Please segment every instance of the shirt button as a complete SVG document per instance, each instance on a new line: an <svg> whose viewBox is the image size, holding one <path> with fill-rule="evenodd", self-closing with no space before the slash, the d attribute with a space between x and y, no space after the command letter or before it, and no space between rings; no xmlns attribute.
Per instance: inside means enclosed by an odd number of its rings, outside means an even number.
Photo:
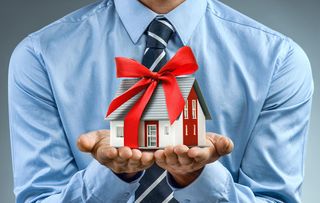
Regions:
<svg viewBox="0 0 320 203"><path fill-rule="evenodd" d="M184 201L185 203L189 203L192 202L188 199L185 199Z"/></svg>
<svg viewBox="0 0 320 203"><path fill-rule="evenodd" d="M124 197L128 197L130 194L131 193L128 192L124 193Z"/></svg>

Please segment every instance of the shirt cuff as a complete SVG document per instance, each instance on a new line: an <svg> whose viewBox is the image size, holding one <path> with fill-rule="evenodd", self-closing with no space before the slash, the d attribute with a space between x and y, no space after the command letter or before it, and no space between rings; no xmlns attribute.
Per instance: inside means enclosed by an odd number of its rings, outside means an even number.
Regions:
<svg viewBox="0 0 320 203"><path fill-rule="evenodd" d="M138 177L130 182L124 181L115 174L109 169L105 166L101 165L98 161L94 160L88 165L84 174L84 184L86 185L87 191L89 196L93 195L97 199L98 199L102 202L127 202L134 193L139 186L139 182L144 173L140 173L140 177Z"/></svg>
<svg viewBox="0 0 320 203"><path fill-rule="evenodd" d="M227 183L230 179L230 174L228 170L218 161L206 165L197 179L193 181L190 185L186 186L187 187L179 188L175 187L176 184L172 176L168 172L167 181L172 190L173 190L175 199L181 202L219 202L226 199L227 193Z"/></svg>

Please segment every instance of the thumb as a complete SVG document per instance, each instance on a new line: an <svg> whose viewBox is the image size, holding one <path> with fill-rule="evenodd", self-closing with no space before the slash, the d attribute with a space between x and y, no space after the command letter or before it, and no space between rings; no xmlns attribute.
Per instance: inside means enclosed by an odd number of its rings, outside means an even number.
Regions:
<svg viewBox="0 0 320 203"><path fill-rule="evenodd" d="M90 132L80 135L77 141L77 145L80 151L85 152L90 152L95 148L96 144L100 142L103 139L109 138L110 131L108 130L97 130L99 131L94 131Z"/></svg>
<svg viewBox="0 0 320 203"><path fill-rule="evenodd" d="M216 148L217 152L220 156L223 156L228 154L231 153L234 147L234 145L231 139L227 137L223 136L218 136L215 144L214 144Z"/></svg>

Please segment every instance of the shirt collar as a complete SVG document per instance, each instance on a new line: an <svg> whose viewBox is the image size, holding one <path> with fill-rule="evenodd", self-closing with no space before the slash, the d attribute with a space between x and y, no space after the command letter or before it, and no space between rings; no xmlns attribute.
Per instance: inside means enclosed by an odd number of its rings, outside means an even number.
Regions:
<svg viewBox="0 0 320 203"><path fill-rule="evenodd" d="M137 42L146 29L150 23L158 14L154 12L145 6L137 0L114 0L116 9L124 26L134 44ZM204 14L207 6L207 0L186 0L172 11L166 14L162 15L167 18L174 27L176 31L180 37L184 45L187 44L192 34L195 29L201 18Z"/></svg>

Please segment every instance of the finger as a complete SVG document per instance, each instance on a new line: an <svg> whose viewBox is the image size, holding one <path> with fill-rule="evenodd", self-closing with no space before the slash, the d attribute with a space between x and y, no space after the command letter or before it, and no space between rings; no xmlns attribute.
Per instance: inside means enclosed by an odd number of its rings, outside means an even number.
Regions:
<svg viewBox="0 0 320 203"><path fill-rule="evenodd" d="M220 136L220 135L215 133L209 132L207 132L206 135L207 140L207 144L210 146L214 145Z"/></svg>
<svg viewBox="0 0 320 203"><path fill-rule="evenodd" d="M142 156L142 152L140 150L136 149L132 149L132 155L130 160L139 161L140 161L140 160Z"/></svg>
<svg viewBox="0 0 320 203"><path fill-rule="evenodd" d="M154 154L154 155L156 162L159 166L163 166L166 165L166 156L165 158L164 150L157 150Z"/></svg>
<svg viewBox="0 0 320 203"><path fill-rule="evenodd" d="M95 145L105 138L109 137L109 130L97 130L99 131L94 131L86 133L82 135L80 135L77 141L77 145L80 150L84 152L90 152L94 149Z"/></svg>
<svg viewBox="0 0 320 203"><path fill-rule="evenodd" d="M107 146L100 146L96 151L96 152L97 153L93 154L96 160L103 164L106 164L112 161L118 156L118 152L116 148Z"/></svg>
<svg viewBox="0 0 320 203"><path fill-rule="evenodd" d="M192 158L197 162L201 163L203 162L207 162L211 161L216 160L219 158L219 155L217 154L215 149L214 146L210 146L212 147L206 147L202 148L196 147L191 148L188 152L188 156Z"/></svg>
<svg viewBox="0 0 320 203"><path fill-rule="evenodd" d="M192 163L194 161L188 156L187 152L188 153L189 148L185 145L179 145L175 147L174 146L174 151L178 158L179 163L182 165L188 165Z"/></svg>
<svg viewBox="0 0 320 203"><path fill-rule="evenodd" d="M232 152L234 146L232 140L224 136L220 136L217 140L215 144L215 149L216 147L217 153L221 156L223 156L227 154L231 153L231 150Z"/></svg>
<svg viewBox="0 0 320 203"><path fill-rule="evenodd" d="M141 163L142 165L146 167L147 165L147 167L152 165L154 161L154 156L153 152L149 152L145 151L146 152L142 152Z"/></svg>
<svg viewBox="0 0 320 203"><path fill-rule="evenodd" d="M217 152L220 156L223 156L227 154L231 153L234 147L234 145L231 139L225 136L213 133L208 132L207 135L207 141L210 142L211 145L215 145Z"/></svg>
<svg viewBox="0 0 320 203"><path fill-rule="evenodd" d="M128 166L133 170L134 170L141 165L141 162L140 161L142 156L142 152L141 151L136 149L132 149L132 155L130 159L129 158Z"/></svg>
<svg viewBox="0 0 320 203"><path fill-rule="evenodd" d="M121 160L125 161L132 157L132 151L129 147L125 146L126 147L121 147L118 149L119 153L119 157L118 157L121 162Z"/></svg>
<svg viewBox="0 0 320 203"><path fill-rule="evenodd" d="M172 146L167 146L169 147L165 147L164 152L165 156L165 160L168 165L177 165L179 164L177 155L174 152L174 147Z"/></svg>
<svg viewBox="0 0 320 203"><path fill-rule="evenodd" d="M191 158L196 158L194 157L198 156L200 148L198 147L192 147L188 152L188 156Z"/></svg>

